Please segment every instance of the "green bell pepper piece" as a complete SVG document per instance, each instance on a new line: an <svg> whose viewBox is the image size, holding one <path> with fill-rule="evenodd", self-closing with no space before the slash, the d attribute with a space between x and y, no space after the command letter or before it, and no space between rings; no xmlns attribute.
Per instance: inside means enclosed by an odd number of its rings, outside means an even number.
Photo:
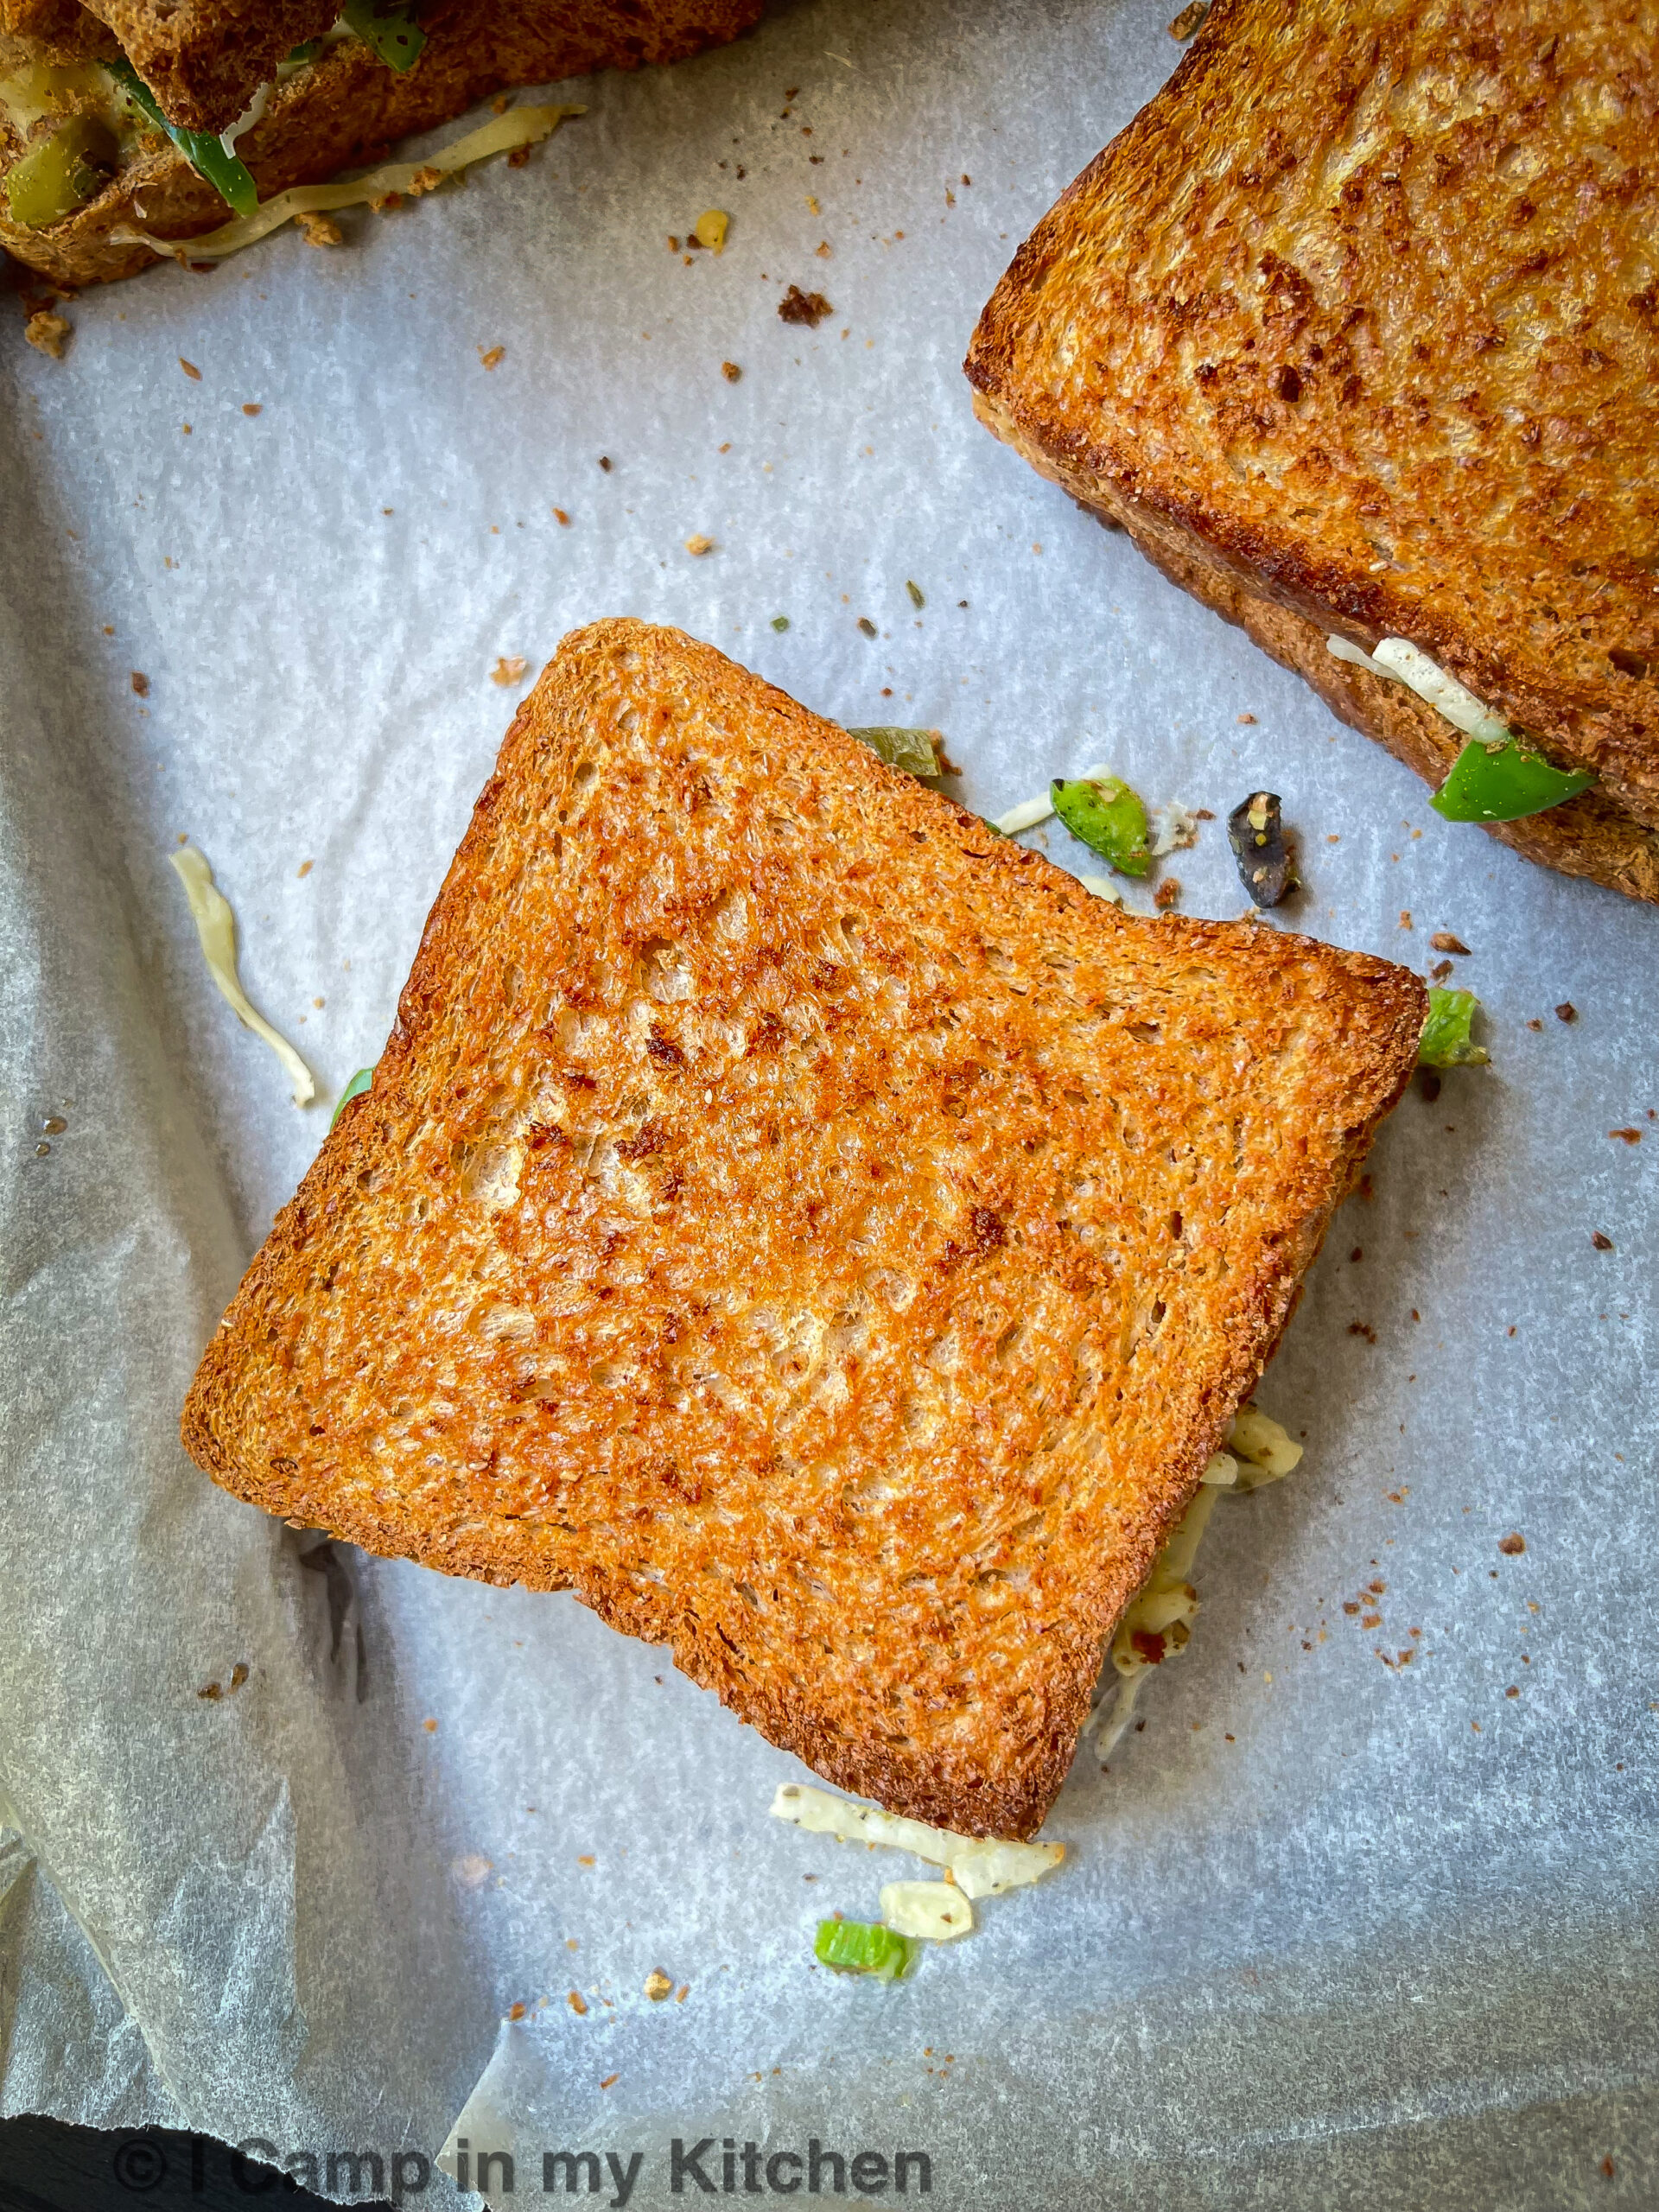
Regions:
<svg viewBox="0 0 1659 2212"><path fill-rule="evenodd" d="M46 228L61 220L100 190L117 162L116 148L110 132L92 117L78 114L38 143L4 175L3 184L12 222L31 228Z"/></svg>
<svg viewBox="0 0 1659 2212"><path fill-rule="evenodd" d="M1148 872L1147 819L1144 804L1137 794L1119 778L1110 777L1097 780L1052 780L1051 798L1056 814L1071 833L1107 861L1116 872L1140 879Z"/></svg>
<svg viewBox="0 0 1659 2212"><path fill-rule="evenodd" d="M347 1105L368 1090L372 1085L374 1071L372 1068L364 1068L358 1071L352 1076L341 1092L332 1116L329 1126L331 1133Z"/></svg>
<svg viewBox="0 0 1659 2212"><path fill-rule="evenodd" d="M1433 987L1429 990L1429 1009L1420 1041L1418 1065L1432 1068L1486 1064L1490 1057L1486 1049L1471 1042L1470 1026L1480 1003L1471 991Z"/></svg>
<svg viewBox="0 0 1659 2212"><path fill-rule="evenodd" d="M1509 822L1544 811L1580 793L1597 780L1592 771L1561 771L1512 737L1500 746L1473 739L1463 748L1441 788L1433 795L1431 804L1444 818L1452 821Z"/></svg>
<svg viewBox="0 0 1659 2212"><path fill-rule="evenodd" d="M215 188L235 214L246 217L257 212L259 202L257 186L247 167L234 154L227 154L218 135L186 130L169 122L155 97L130 62L123 59L105 65L143 116L171 140L197 173Z"/></svg>
<svg viewBox="0 0 1659 2212"><path fill-rule="evenodd" d="M832 1919L819 1922L814 1951L819 1961L839 1972L867 1972L880 1979L896 1980L908 1974L919 1945L880 1924Z"/></svg>
<svg viewBox="0 0 1659 2212"><path fill-rule="evenodd" d="M400 73L412 68L424 45L426 35L415 21L415 4L378 5L376 0L345 0L341 18L357 36L367 43L382 61Z"/></svg>
<svg viewBox="0 0 1659 2212"><path fill-rule="evenodd" d="M937 733L926 729L898 726L873 726L849 728L847 734L868 746L886 764L919 777L932 777L940 772L933 741Z"/></svg>

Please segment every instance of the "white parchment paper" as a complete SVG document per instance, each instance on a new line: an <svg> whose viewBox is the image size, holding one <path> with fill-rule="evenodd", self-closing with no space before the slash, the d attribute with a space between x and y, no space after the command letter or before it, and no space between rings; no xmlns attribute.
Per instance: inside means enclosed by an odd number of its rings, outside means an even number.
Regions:
<svg viewBox="0 0 1659 2212"><path fill-rule="evenodd" d="M0 341L0 1244L6 1576L0 1675L0 2108L264 2139L286 2160L351 2147L513 2152L517 2195L541 2192L543 2151L639 2152L631 2202L671 2203L673 2139L777 2149L925 2150L941 2205L1462 2202L1547 2207L1655 2193L1655 1361L1656 918L1438 822L1423 788L976 427L958 365L978 309L1025 230L1174 65L1163 5L785 0L750 39L677 69L567 89L588 107L531 162L357 226L334 252L285 234L207 276L167 269L80 300L63 363ZM941 727L969 805L998 812L1058 772L1109 759L1148 797L1225 811L1261 783L1282 792L1309 882L1294 925L1424 967L1435 929L1462 938L1494 1065L1402 1104L1332 1236L1261 1397L1308 1446L1296 1478L1216 1511L1193 1642L1102 1771L1085 1753L1050 1820L1069 1861L895 1989L836 1981L810 1965L819 1913L873 1914L880 1881L913 1871L766 1821L787 1758L569 1599L490 1590L320 1544L222 1497L181 1458L175 1418L202 1342L326 1127L213 992L167 853L186 834L207 853L240 920L244 982L334 1093L380 1049L423 920L516 699L568 626L619 612L679 622L836 719ZM1172 862L1187 912L1233 916L1243 904L1219 818ZM733 215L723 255L671 251L706 207ZM789 283L832 302L816 330L777 317Z"/></svg>

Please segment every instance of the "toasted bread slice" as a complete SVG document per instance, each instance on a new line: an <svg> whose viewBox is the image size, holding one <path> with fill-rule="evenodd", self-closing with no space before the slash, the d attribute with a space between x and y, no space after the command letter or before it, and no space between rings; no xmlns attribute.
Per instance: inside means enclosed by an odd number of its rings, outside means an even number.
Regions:
<svg viewBox="0 0 1659 2212"><path fill-rule="evenodd" d="M1427 997L1405 970L1254 924L1130 918L719 655L677 632L615 620L569 636L515 719L434 909L371 1091L347 1109L256 1260L204 1357L182 1417L186 1448L238 1497L364 1546L494 1582L572 1589L615 1627L670 1646L685 1672L835 1783L962 1834L1029 1835L1061 1785L1108 1638L1282 1331L1329 1217L1413 1068Z"/></svg>
<svg viewBox="0 0 1659 2212"><path fill-rule="evenodd" d="M677 60L737 36L758 19L764 0L446 0L422 19L428 41L415 67L401 74L386 67L360 40L341 40L272 91L264 114L236 143L264 200L296 184L319 182L378 161L395 140L443 124L497 90L585 74L601 69ZM125 162L102 191L50 228L30 229L8 220L0 197L0 242L16 258L55 283L71 288L130 276L160 258L148 245L122 242L118 233L135 231L168 240L187 241L225 224L230 213L220 196L169 143Z"/></svg>
<svg viewBox="0 0 1659 2212"><path fill-rule="evenodd" d="M1392 634L1418 645L1560 766L1597 772L1595 796L1498 832L1534 856L1649 899L1659 879L1659 480L1655 464L1659 344L1650 239L1659 221L1659 66L1653 16L1630 0L1593 0L1544 25L1518 0L1220 0L1170 83L1071 187L1021 248L983 314L966 363L982 419L1088 505L1126 524L1153 558L1314 680L1341 712L1438 781L1462 741L1400 687L1318 658L1329 633L1369 646Z"/></svg>
<svg viewBox="0 0 1659 2212"><path fill-rule="evenodd" d="M293 48L328 31L339 14L338 0L85 0L87 11L107 27L171 120L188 130L218 132L234 124Z"/></svg>

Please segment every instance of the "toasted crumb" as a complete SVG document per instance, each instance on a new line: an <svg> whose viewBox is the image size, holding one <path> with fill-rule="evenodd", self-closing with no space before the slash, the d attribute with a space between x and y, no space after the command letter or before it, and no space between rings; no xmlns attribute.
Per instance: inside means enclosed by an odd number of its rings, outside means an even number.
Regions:
<svg viewBox="0 0 1659 2212"><path fill-rule="evenodd" d="M510 2021L517 2022L521 2020L526 2017L527 2006L521 2001L516 2001L509 2007L507 2017Z"/></svg>
<svg viewBox="0 0 1659 2212"><path fill-rule="evenodd" d="M1179 879L1171 876L1164 879L1158 886L1154 896L1154 905L1159 911L1166 911L1174 906L1182 895L1182 886Z"/></svg>
<svg viewBox="0 0 1659 2212"><path fill-rule="evenodd" d="M834 311L830 302L820 293L803 293L798 286L791 283L777 311L779 318L786 322L816 328L820 321Z"/></svg>
<svg viewBox="0 0 1659 2212"><path fill-rule="evenodd" d="M192 380L199 382L202 380L201 372L199 367L183 357L179 357L179 365L185 375Z"/></svg>
<svg viewBox="0 0 1659 2212"><path fill-rule="evenodd" d="M136 671L131 672L130 677L130 687L133 693L141 697L148 696L150 690L149 679L146 674Z"/></svg>
<svg viewBox="0 0 1659 2212"><path fill-rule="evenodd" d="M521 168L528 164L533 150L531 146L525 144L512 149L506 156L506 165L511 168Z"/></svg>
<svg viewBox="0 0 1659 2212"><path fill-rule="evenodd" d="M512 105L512 96L503 92L493 96L491 104L493 112L498 116L505 113Z"/></svg>
<svg viewBox="0 0 1659 2212"><path fill-rule="evenodd" d="M676 2002L683 2003L690 1993L690 1984L682 1984L678 1988L676 1993Z"/></svg>
<svg viewBox="0 0 1659 2212"><path fill-rule="evenodd" d="M567 2002L570 2009L579 2016L586 2016L589 2008L579 1990L572 1989L568 1993Z"/></svg>
<svg viewBox="0 0 1659 2212"><path fill-rule="evenodd" d="M1643 1132L1638 1128L1631 1126L1613 1128L1608 1132L1609 1137L1632 1146L1639 1144L1642 1141Z"/></svg>
<svg viewBox="0 0 1659 2212"><path fill-rule="evenodd" d="M601 2081L599 2086L601 2090L607 2089L620 2079L620 2074L613 2073Z"/></svg>
<svg viewBox="0 0 1659 2212"><path fill-rule="evenodd" d="M1451 931L1435 931L1431 938L1431 948L1439 952L1467 957L1470 953L1470 948Z"/></svg>
<svg viewBox="0 0 1659 2212"><path fill-rule="evenodd" d="M1243 712L1236 716L1236 721L1239 725L1253 725L1256 722L1257 719L1253 713Z"/></svg>
<svg viewBox="0 0 1659 2212"><path fill-rule="evenodd" d="M671 1979L658 1969L653 1969L647 1977L643 1986L643 1993L652 2003L662 2002L672 1994L675 1986Z"/></svg>
<svg viewBox="0 0 1659 2212"><path fill-rule="evenodd" d="M199 1690L197 1694L199 1699L209 1701L219 1701L223 1694L221 1684L215 1679Z"/></svg>
<svg viewBox="0 0 1659 2212"><path fill-rule="evenodd" d="M251 417L257 416L262 411L262 403L243 403L241 410L245 416Z"/></svg>
<svg viewBox="0 0 1659 2212"><path fill-rule="evenodd" d="M1579 1019L1576 1008L1571 1001L1565 1001L1557 1005L1554 1009L1557 1018L1564 1023L1573 1023Z"/></svg>
<svg viewBox="0 0 1659 2212"><path fill-rule="evenodd" d="M861 616L857 621L857 627L864 635L873 639L878 636L877 627L868 617ZM884 691L884 696L890 696L890 693Z"/></svg>
<svg viewBox="0 0 1659 2212"><path fill-rule="evenodd" d="M1506 1556L1518 1556L1526 1551L1526 1544L1523 1535L1517 1530L1510 1533L1499 1541L1498 1547L1500 1553Z"/></svg>
<svg viewBox="0 0 1659 2212"><path fill-rule="evenodd" d="M487 371L494 371L505 356L505 346L498 346L486 349L480 347L478 351L481 365Z"/></svg>
<svg viewBox="0 0 1659 2212"><path fill-rule="evenodd" d="M696 244L717 255L722 252L729 229L730 217L724 210L709 209L698 217L691 235Z"/></svg>
<svg viewBox="0 0 1659 2212"><path fill-rule="evenodd" d="M1204 22L1209 10L1209 0L1189 0L1189 4L1183 8L1167 26L1169 35L1179 42L1184 42L1194 35Z"/></svg>
<svg viewBox="0 0 1659 2212"><path fill-rule="evenodd" d="M491 680L498 685L505 688L519 681L524 674L528 664L526 656L499 656L491 673Z"/></svg>
<svg viewBox="0 0 1659 2212"><path fill-rule="evenodd" d="M721 374L728 382L734 383L740 381L743 371L739 365L730 360L726 360L721 362Z"/></svg>
<svg viewBox="0 0 1659 2212"><path fill-rule="evenodd" d="M684 542L687 552L695 556L702 556L715 549L715 541L709 536L698 532Z"/></svg>
<svg viewBox="0 0 1659 2212"><path fill-rule="evenodd" d="M1537 1032L1542 1032L1542 1024L1541 1020L1534 1018L1529 1020L1526 1026L1529 1031Z"/></svg>
<svg viewBox="0 0 1659 2212"><path fill-rule="evenodd" d="M827 240L822 240L815 250L815 257L824 258L832 257L833 250Z"/></svg>
<svg viewBox="0 0 1659 2212"><path fill-rule="evenodd" d="M410 197L418 197L433 191L444 181L444 172L434 166L425 165L415 172L407 188Z"/></svg>
<svg viewBox="0 0 1659 2212"><path fill-rule="evenodd" d="M66 342L72 334L73 327L67 318L45 309L38 309L30 314L26 323L24 335L30 345L54 359L62 359Z"/></svg>
<svg viewBox="0 0 1659 2212"><path fill-rule="evenodd" d="M340 225L329 215L314 213L302 213L295 218L308 246L321 248L340 245L343 238Z"/></svg>
<svg viewBox="0 0 1659 2212"><path fill-rule="evenodd" d="M1448 959L1444 959L1433 964L1428 971L1431 980L1435 982L1443 982L1452 973L1452 963Z"/></svg>
<svg viewBox="0 0 1659 2212"><path fill-rule="evenodd" d="M438 1723L435 1718L429 1717L423 1720L423 1728L425 1732L431 1733L436 1732L438 1726Z"/></svg>
<svg viewBox="0 0 1659 2212"><path fill-rule="evenodd" d="M311 871L315 864L313 859L308 859L300 865L296 872L298 879L304 879Z"/></svg>
<svg viewBox="0 0 1659 2212"><path fill-rule="evenodd" d="M371 198L368 203L372 212L378 213L396 211L403 206L403 194L395 191L391 191L378 196Z"/></svg>
<svg viewBox="0 0 1659 2212"><path fill-rule="evenodd" d="M1408 909L1401 909L1399 918L1399 928L1408 931L1412 929L1413 924L1411 911Z"/></svg>
<svg viewBox="0 0 1659 2212"><path fill-rule="evenodd" d="M1594 1249L1600 1251L1611 1251L1616 1249L1611 1239L1599 1230L1592 1232L1592 1243Z"/></svg>
<svg viewBox="0 0 1659 2212"><path fill-rule="evenodd" d="M613 467L613 463L609 456L603 454L598 457L598 465L603 472L609 473Z"/></svg>
<svg viewBox="0 0 1659 2212"><path fill-rule="evenodd" d="M555 506L551 511L555 518L561 526L567 527L570 525L570 517L568 512L561 508Z"/></svg>

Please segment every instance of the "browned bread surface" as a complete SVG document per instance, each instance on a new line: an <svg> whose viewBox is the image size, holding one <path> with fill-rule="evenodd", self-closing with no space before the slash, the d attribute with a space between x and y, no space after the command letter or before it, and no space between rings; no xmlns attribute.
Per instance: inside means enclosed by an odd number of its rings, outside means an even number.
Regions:
<svg viewBox="0 0 1659 2212"><path fill-rule="evenodd" d="M1221 0L1169 84L1070 188L1020 249L983 314L966 363L988 422L1091 506L1137 516L1143 543L1159 526L1248 592L1369 645L1392 633L1415 642L1564 766L1591 766L1601 778L1598 807L1659 829L1659 325L1653 239L1659 226L1659 21L1642 0L1593 0L1546 20L1520 0ZM1343 675L1335 687L1377 734L1417 714ZM1573 844L1569 832L1525 830L1511 841L1542 851Z"/></svg>
<svg viewBox="0 0 1659 2212"><path fill-rule="evenodd" d="M343 41L272 93L264 118L237 142L264 200L296 184L317 182L377 161L399 138L436 127L499 88L560 80L600 69L678 60L740 35L761 14L766 0L520 0L493 5L491 0L447 0L423 18L429 38L416 67L402 74L385 67L360 41ZM114 243L111 232L126 227L181 241L214 229L230 218L219 196L171 146L129 162L99 195L49 230L30 230L5 220L0 200L0 243L22 263L56 283L71 287L128 276L157 260L149 247Z"/></svg>
<svg viewBox="0 0 1659 2212"><path fill-rule="evenodd" d="M85 0L89 12L106 24L171 121L187 129L218 132L233 124L295 46L328 31L339 14L337 0Z"/></svg>
<svg viewBox="0 0 1659 2212"><path fill-rule="evenodd" d="M719 655L677 632L618 620L573 633L517 715L433 911L372 1090L345 1114L258 1255L204 1357L182 1417L187 1448L226 1487L273 1512L459 1574L575 1592L615 1627L671 1646L684 1671L836 1783L963 1833L1031 1834L1064 1777L1108 1636L1279 1337L1328 1217L1413 1067L1426 995L1404 970L1256 925L1129 918Z"/></svg>

